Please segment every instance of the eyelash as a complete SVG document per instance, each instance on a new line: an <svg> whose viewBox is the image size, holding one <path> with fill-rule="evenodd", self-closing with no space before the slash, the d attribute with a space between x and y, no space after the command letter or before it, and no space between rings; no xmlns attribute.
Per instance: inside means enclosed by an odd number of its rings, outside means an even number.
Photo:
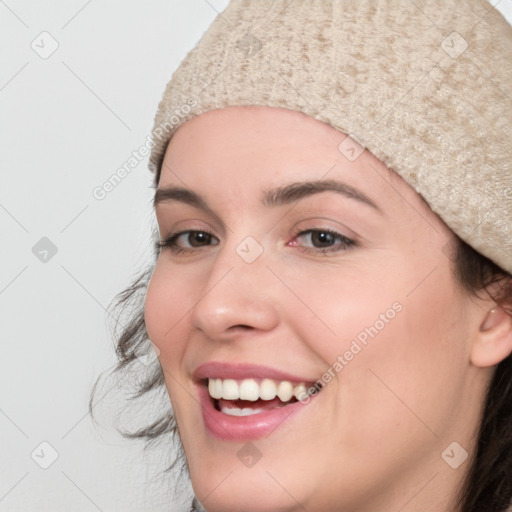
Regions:
<svg viewBox="0 0 512 512"><path fill-rule="evenodd" d="M300 249L307 253L323 254L330 253L335 253L347 250L356 246L356 242L336 231L330 229L314 228L311 229L294 231L293 239L309 234L318 233L322 233L330 235L339 240L339 244L337 246L321 247L304 247Z"/></svg>
<svg viewBox="0 0 512 512"><path fill-rule="evenodd" d="M172 233L165 239L156 243L157 250L165 248L169 249L173 254L177 254L194 251L196 249L184 248L176 245L176 240L181 236L186 234L197 233L201 233L206 234L210 237L214 237L213 233L212 233L206 229L200 230L188 230ZM203 248L199 247L198 249Z"/></svg>
<svg viewBox="0 0 512 512"><path fill-rule="evenodd" d="M337 248L328 247L324 248L302 248L303 251L309 253L323 254L336 252L345 251L357 245L355 241L335 231L328 229L310 229L306 230L297 230L293 235L293 239L307 234L322 233L330 235L340 240L341 241ZM215 238L213 234L204 228L203 230L187 230L170 234L167 238L156 243L157 252L166 247L174 254L179 254L193 252L194 250L204 248L205 246L194 248L184 248L176 245L176 241L180 236L195 233L199 233L206 234L210 237Z"/></svg>

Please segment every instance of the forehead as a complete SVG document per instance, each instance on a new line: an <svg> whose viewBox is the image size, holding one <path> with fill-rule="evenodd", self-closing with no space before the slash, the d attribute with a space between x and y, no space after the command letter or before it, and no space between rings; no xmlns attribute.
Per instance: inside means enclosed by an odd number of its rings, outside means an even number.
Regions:
<svg viewBox="0 0 512 512"><path fill-rule="evenodd" d="M210 176L214 170L218 180L227 170L233 179L238 175L245 173L247 177L267 176L274 175L291 166L295 173L300 172L298 167L306 167L311 171L326 174L341 156L338 147L346 135L323 123L301 113L280 108L242 106L213 110L195 117L181 126L173 136L166 151L161 176L161 182L174 179L172 171L186 170L190 176L207 172ZM359 165L348 161L343 162L354 168Z"/></svg>
<svg viewBox="0 0 512 512"><path fill-rule="evenodd" d="M279 108L256 106L236 106L209 111L193 118L179 127L170 142L168 151L173 152L177 146L200 144L203 151L230 149L230 153L242 147L247 155L252 146L252 153L262 157L258 149L262 143L268 148L283 149L292 147L297 148L301 142L308 141L307 147L302 148L310 150L316 146L335 149L343 139L345 135L332 127L300 112ZM280 152L273 152L273 157L278 156Z"/></svg>
<svg viewBox="0 0 512 512"><path fill-rule="evenodd" d="M347 135L327 124L301 113L280 108L245 106L213 110L195 117L181 126L174 135L166 151L158 188L176 186L191 188L203 195L213 194L225 197L230 195L246 196L258 194L270 187L278 187L292 182L310 180L339 180L362 191L377 202L384 201L389 207L395 203L402 204L403 200L421 202L419 195L395 173L367 151L359 154L357 144L348 142ZM347 148L354 150L347 154Z"/></svg>

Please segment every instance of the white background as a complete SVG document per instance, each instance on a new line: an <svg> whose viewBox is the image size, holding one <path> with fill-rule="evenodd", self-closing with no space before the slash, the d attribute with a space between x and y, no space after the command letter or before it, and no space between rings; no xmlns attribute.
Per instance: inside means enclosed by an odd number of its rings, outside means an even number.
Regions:
<svg viewBox="0 0 512 512"><path fill-rule="evenodd" d="M90 390L98 374L112 366L115 360L105 308L151 257L150 236L153 223L151 177L145 159L111 192L101 201L94 198L91 191L105 182L146 141L161 93L175 68L229 1L225 0L154 0L147 2L112 0L0 1L0 166L2 177L0 196L1 247L0 300L0 511L186 511L160 472L165 466L165 454L156 450L144 456L140 443L126 441L105 427L94 426L87 414ZM30 46L46 30L60 46L48 59L41 58ZM42 237L50 238L58 252L43 264L31 250ZM50 443L59 456L48 469L41 469L31 456L43 463L52 453L42 442ZM512 20L512 0L500 0L498 8ZM44 47L50 48L51 40L45 39Z"/></svg>

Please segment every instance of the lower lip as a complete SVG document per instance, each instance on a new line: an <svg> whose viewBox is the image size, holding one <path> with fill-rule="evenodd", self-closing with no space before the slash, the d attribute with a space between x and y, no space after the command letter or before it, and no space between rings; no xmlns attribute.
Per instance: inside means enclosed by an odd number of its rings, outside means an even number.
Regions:
<svg viewBox="0 0 512 512"><path fill-rule="evenodd" d="M215 437L222 440L233 441L245 441L258 439L267 436L306 407L316 398L312 396L307 405L299 401L292 404L256 414L240 417L227 415L216 409L205 385L199 386L200 401L203 419L207 430Z"/></svg>

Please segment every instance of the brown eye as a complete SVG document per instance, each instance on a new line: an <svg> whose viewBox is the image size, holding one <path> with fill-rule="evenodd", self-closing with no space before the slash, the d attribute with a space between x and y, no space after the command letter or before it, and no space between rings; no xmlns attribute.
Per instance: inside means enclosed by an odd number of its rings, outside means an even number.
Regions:
<svg viewBox="0 0 512 512"><path fill-rule="evenodd" d="M311 240L313 244L318 247L329 247L334 243L336 239L335 235L330 232L324 231L315 231L311 233Z"/></svg>
<svg viewBox="0 0 512 512"><path fill-rule="evenodd" d="M165 240L158 243L158 248L167 248L176 253L187 251L191 251L196 248L206 247L210 245L218 245L218 240L210 233L205 231L189 230L169 235Z"/></svg>
<svg viewBox="0 0 512 512"><path fill-rule="evenodd" d="M208 233L200 231L189 231L191 232L185 233L186 237L185 238L189 244L193 247L198 247L203 245L207 245L211 242L212 236Z"/></svg>
<svg viewBox="0 0 512 512"><path fill-rule="evenodd" d="M334 231L325 229L311 229L300 232L294 237L300 241L306 251L315 252L335 252L345 250L355 245L354 241Z"/></svg>

